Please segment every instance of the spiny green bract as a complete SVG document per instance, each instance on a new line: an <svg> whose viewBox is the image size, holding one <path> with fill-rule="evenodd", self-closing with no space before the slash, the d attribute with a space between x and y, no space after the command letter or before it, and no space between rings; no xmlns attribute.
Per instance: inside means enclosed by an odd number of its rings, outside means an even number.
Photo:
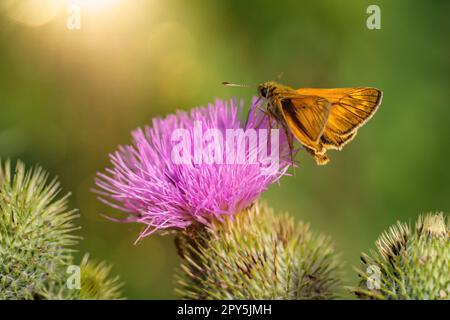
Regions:
<svg viewBox="0 0 450 320"><path fill-rule="evenodd" d="M182 298L191 299L323 299L335 297L337 265L333 247L327 237L311 234L308 225L301 222L297 224L288 215L276 216L266 205L256 204L253 207L238 214L233 218L226 218L221 222L215 222L208 228L190 228L177 237L177 245L182 261L177 277L177 292Z"/></svg>
<svg viewBox="0 0 450 320"><path fill-rule="evenodd" d="M401 223L391 227L387 232L383 233L376 243L378 252L373 252L369 255L363 254L361 258L363 265L362 270L357 270L362 280L360 286L351 290L361 299L450 299L450 225L448 220L446 224L443 213L429 215L419 217L413 232L408 225Z"/></svg>
<svg viewBox="0 0 450 320"><path fill-rule="evenodd" d="M70 233L76 228L73 223L73 219L78 216L75 211L67 209L67 195L55 201L55 199L59 191L59 184L55 179L47 184L47 174L40 168L26 172L23 164L18 162L15 174L11 175L10 163L6 162L5 168L0 164L0 288L0 299L43 299L53 294L50 289L61 285L60 265L68 264L71 257L71 251L70 247L77 243L77 238Z"/></svg>
<svg viewBox="0 0 450 320"><path fill-rule="evenodd" d="M89 261L88 256L86 254L80 265L81 281L80 291L76 291L76 299L86 299L90 300L95 299L120 299L121 297L120 289L122 285L117 275L115 278L109 278L111 267L104 262L97 262Z"/></svg>
<svg viewBox="0 0 450 320"><path fill-rule="evenodd" d="M57 199L60 189L59 183L55 178L48 183L48 175L40 168L27 171L23 163L19 161L13 174L8 160L4 166L0 162L0 299L62 299L77 298L81 290L68 290L66 284L68 276L67 267L72 264L73 247L80 239L71 232L79 228L74 225L74 220L78 215L75 210L69 210L67 205L69 194Z"/></svg>

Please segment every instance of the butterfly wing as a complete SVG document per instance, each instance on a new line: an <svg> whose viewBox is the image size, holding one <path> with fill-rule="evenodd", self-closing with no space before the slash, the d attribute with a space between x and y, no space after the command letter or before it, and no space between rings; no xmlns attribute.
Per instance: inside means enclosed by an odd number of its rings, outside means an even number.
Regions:
<svg viewBox="0 0 450 320"><path fill-rule="evenodd" d="M313 150L319 154L323 154L325 151L320 143L320 139L325 129L330 113L330 103L327 99L318 96L302 95L297 94L290 97L288 96L283 98L280 102L282 113L287 126L295 137L305 146Z"/></svg>
<svg viewBox="0 0 450 320"><path fill-rule="evenodd" d="M373 116L380 104L382 99L382 92L376 88L364 87L359 88L325 89L305 88L296 90L296 92L302 95L316 95L324 98L331 102L330 114L322 135L320 140L327 149L336 149L341 150L344 145L353 139L357 132L357 129L363 125Z"/></svg>

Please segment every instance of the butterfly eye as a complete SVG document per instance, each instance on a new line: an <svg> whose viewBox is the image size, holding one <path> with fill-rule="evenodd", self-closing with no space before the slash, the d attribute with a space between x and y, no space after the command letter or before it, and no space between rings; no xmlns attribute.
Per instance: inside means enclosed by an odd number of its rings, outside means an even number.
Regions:
<svg viewBox="0 0 450 320"><path fill-rule="evenodd" d="M260 94L263 98L267 98L267 94L268 92L267 87L262 87L260 90Z"/></svg>

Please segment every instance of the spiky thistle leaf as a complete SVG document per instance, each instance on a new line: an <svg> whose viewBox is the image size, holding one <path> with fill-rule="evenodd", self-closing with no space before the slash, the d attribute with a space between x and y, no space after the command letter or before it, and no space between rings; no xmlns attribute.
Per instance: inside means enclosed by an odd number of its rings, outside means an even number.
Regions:
<svg viewBox="0 0 450 320"><path fill-rule="evenodd" d="M278 216L264 204L255 204L252 208L242 211L233 218L225 218L222 222L216 221L209 227L193 227L182 232L177 239L177 245L182 262L177 278L177 291L182 298L193 299L320 299L331 298L335 296L336 277L338 268L333 247L329 239L321 235L316 235L311 232L308 225L301 222L296 224L288 215Z"/></svg>
<svg viewBox="0 0 450 320"><path fill-rule="evenodd" d="M398 223L380 236L376 243L377 252L373 252L369 255L363 254L361 258L362 262L362 269L358 271L361 281L359 287L350 289L360 298L365 299L450 299L450 223L446 223L443 213L429 214L419 217L413 232L407 224Z"/></svg>

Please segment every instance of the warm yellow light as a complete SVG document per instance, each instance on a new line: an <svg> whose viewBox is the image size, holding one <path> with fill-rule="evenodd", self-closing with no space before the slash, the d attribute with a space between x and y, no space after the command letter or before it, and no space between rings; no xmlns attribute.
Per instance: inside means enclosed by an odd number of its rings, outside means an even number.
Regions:
<svg viewBox="0 0 450 320"><path fill-rule="evenodd" d="M65 0L67 5L79 5L82 10L95 11L106 10L113 7L121 1L122 0Z"/></svg>
<svg viewBox="0 0 450 320"><path fill-rule="evenodd" d="M61 0L8 0L6 8L8 16L13 20L31 26L40 26L45 24L49 22L56 17L62 7Z"/></svg>
<svg viewBox="0 0 450 320"><path fill-rule="evenodd" d="M76 5L80 7L81 12L85 11L94 13L94 12L98 13L112 8L123 0L0 0L0 10L4 8L7 12L7 14L12 20L31 26L41 26L53 20L59 13L64 12L69 6Z"/></svg>

